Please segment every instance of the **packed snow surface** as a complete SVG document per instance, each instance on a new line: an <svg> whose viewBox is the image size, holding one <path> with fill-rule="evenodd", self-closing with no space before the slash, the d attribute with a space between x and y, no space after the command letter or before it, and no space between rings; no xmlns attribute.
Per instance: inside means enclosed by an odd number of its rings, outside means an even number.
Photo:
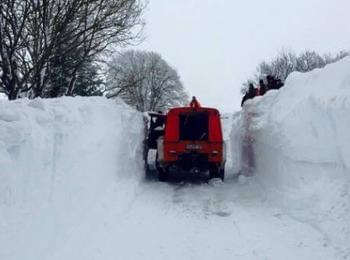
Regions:
<svg viewBox="0 0 350 260"><path fill-rule="evenodd" d="M345 259L350 257L350 229L349 150L348 115L350 111L350 59L341 62L307 74L293 74L282 90L268 92L265 96L247 102L242 112L223 116L224 133L229 147L226 181L213 180L208 183L203 179L189 178L160 183L153 176L145 178L141 159L143 116L122 103L101 98L66 98L47 100L0 101L0 259L12 260L145 259ZM235 177L239 172L250 176Z"/></svg>

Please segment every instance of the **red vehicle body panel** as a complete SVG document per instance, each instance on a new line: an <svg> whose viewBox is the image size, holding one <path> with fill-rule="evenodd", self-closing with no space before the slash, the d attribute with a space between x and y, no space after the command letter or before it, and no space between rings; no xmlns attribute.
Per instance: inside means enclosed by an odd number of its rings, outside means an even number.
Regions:
<svg viewBox="0 0 350 260"><path fill-rule="evenodd" d="M171 164L177 162L180 156L185 153L193 153L204 154L208 156L208 163L221 164L224 162L224 145L222 133L222 129L219 111L213 108L199 108L183 107L181 108L175 108L170 110L167 115L166 120L164 137L163 146L164 154L162 163L167 164ZM204 112L208 113L208 138L204 141L199 140L187 141L180 140L180 126L179 128L180 121L179 119L181 114L187 114L192 112Z"/></svg>

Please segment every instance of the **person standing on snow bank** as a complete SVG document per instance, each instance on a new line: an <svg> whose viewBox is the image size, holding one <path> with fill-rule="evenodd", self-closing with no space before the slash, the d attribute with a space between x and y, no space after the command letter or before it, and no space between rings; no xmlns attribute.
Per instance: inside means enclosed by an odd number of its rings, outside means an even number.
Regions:
<svg viewBox="0 0 350 260"><path fill-rule="evenodd" d="M284 82L283 84L282 80L278 79L276 79L276 85L277 89L279 89L284 86Z"/></svg>
<svg viewBox="0 0 350 260"><path fill-rule="evenodd" d="M257 91L253 84L251 83L249 84L249 88L248 90L242 99L241 106L242 108L244 104L248 99L251 99L255 97L257 93Z"/></svg>
<svg viewBox="0 0 350 260"><path fill-rule="evenodd" d="M265 83L263 79L260 79L258 88L255 88L253 84L251 83L249 84L249 88L248 90L242 99L241 106L242 107L246 100L254 98L256 96L262 96L268 91L272 89L279 89L284 86L284 83L279 79L271 75L267 75L266 77L267 85Z"/></svg>
<svg viewBox="0 0 350 260"><path fill-rule="evenodd" d="M273 89L279 89L283 86L284 86L283 82L279 79L274 77L275 76L269 75L266 77L267 81L267 86L268 90Z"/></svg>
<svg viewBox="0 0 350 260"><path fill-rule="evenodd" d="M275 89L274 77L271 75L267 75L266 79L267 81L267 86L268 90Z"/></svg>
<svg viewBox="0 0 350 260"><path fill-rule="evenodd" d="M196 109L200 108L201 106L199 102L198 101L194 95L192 98L192 101L190 103L190 107Z"/></svg>
<svg viewBox="0 0 350 260"><path fill-rule="evenodd" d="M262 97L267 91L267 88L263 80L261 78L259 81L259 93Z"/></svg>

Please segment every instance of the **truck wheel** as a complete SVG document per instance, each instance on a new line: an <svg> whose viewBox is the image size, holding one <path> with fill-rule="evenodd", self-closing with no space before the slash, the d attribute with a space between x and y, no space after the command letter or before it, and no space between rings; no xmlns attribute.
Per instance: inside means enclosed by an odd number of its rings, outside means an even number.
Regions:
<svg viewBox="0 0 350 260"><path fill-rule="evenodd" d="M224 181L225 175L225 169L223 168L219 170L219 176L218 177L223 181Z"/></svg>
<svg viewBox="0 0 350 260"><path fill-rule="evenodd" d="M143 155L144 165L144 169L146 178L148 177L150 173L150 169L148 161L148 156L149 148L147 144L145 142L144 146Z"/></svg>
<svg viewBox="0 0 350 260"><path fill-rule="evenodd" d="M219 171L218 167L214 166L212 166L211 168L210 166L209 173L209 177L210 179L217 178L218 176L218 171Z"/></svg>
<svg viewBox="0 0 350 260"><path fill-rule="evenodd" d="M212 166L209 171L210 179L217 178L221 178L219 179L224 180L225 173L224 169L220 168L219 168L216 166Z"/></svg>
<svg viewBox="0 0 350 260"><path fill-rule="evenodd" d="M164 182L166 182L169 178L169 174L168 170L165 170L161 168L159 168L158 171L158 177L159 181Z"/></svg>

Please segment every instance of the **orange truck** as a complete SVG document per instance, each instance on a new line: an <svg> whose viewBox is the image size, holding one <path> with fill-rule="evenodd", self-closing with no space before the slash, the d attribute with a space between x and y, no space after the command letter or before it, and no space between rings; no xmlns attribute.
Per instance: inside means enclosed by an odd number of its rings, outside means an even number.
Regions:
<svg viewBox="0 0 350 260"><path fill-rule="evenodd" d="M182 107L170 109L166 115L156 114L150 114L151 122L148 133L146 143L147 154L149 149L157 149L156 164L159 181L167 181L171 169L182 170L194 174L202 172L209 172L209 178L221 178L223 181L225 174L225 167L226 157L220 115L218 109L201 107L194 97L189 107Z"/></svg>

